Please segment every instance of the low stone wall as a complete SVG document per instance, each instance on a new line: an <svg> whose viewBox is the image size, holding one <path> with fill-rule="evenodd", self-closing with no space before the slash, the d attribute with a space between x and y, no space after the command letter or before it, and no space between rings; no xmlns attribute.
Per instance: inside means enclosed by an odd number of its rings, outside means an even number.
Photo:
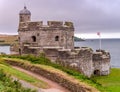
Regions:
<svg viewBox="0 0 120 92"><path fill-rule="evenodd" d="M71 91L69 92L100 92L98 91L94 88L87 86L84 85L79 83L80 82L76 82L76 81L72 79L72 80L65 78L61 75L59 73L55 73L44 69L38 66L32 64L21 62L16 61L7 59L5 59L5 62L11 65L20 67L27 70L41 75L51 80L56 82L62 86L68 89L69 90Z"/></svg>

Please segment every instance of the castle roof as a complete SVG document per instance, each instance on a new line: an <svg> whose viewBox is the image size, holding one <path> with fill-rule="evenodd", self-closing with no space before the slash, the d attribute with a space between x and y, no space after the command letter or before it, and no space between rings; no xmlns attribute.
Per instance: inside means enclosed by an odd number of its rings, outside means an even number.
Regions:
<svg viewBox="0 0 120 92"><path fill-rule="evenodd" d="M20 11L19 15L20 13L20 15L24 14L27 15L31 15L31 12L26 8L28 7L24 6L24 9Z"/></svg>

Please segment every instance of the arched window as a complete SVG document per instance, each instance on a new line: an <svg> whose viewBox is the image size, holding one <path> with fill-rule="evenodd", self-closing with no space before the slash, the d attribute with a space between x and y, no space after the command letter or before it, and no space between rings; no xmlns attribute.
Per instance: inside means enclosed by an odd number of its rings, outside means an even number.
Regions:
<svg viewBox="0 0 120 92"><path fill-rule="evenodd" d="M34 36L32 36L32 41L35 42L36 42L36 37Z"/></svg>
<svg viewBox="0 0 120 92"><path fill-rule="evenodd" d="M59 41L59 36L56 36L55 39L55 41Z"/></svg>

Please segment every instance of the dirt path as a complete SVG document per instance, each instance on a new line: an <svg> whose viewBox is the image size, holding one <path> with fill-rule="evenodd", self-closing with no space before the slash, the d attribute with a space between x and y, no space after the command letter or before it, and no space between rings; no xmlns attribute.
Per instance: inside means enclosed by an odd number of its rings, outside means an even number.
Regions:
<svg viewBox="0 0 120 92"><path fill-rule="evenodd" d="M49 84L48 85L51 87L47 89L43 89L35 87L28 83L26 84L24 81L20 82L26 86L26 87L29 86L29 88L33 88L34 90L34 88L38 90L38 92L71 92L66 89L62 87L58 84L41 76L37 74L31 72L23 69L19 67L13 66L13 68L14 68L25 73L30 75L45 82Z"/></svg>

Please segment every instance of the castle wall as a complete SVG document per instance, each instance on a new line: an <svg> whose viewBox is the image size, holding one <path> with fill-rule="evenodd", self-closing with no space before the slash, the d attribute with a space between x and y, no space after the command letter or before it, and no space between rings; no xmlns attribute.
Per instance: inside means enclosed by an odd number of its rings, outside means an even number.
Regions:
<svg viewBox="0 0 120 92"><path fill-rule="evenodd" d="M102 50L102 51L93 52L91 48L87 48L83 47L85 48L73 49L75 50L63 49L58 49L52 48L54 49L48 48L44 49L44 52L48 58L50 58L53 62L57 62L56 63L68 68L76 70L80 72L85 75L85 76L90 77L93 75L108 75L110 72L110 55L109 53Z"/></svg>
<svg viewBox="0 0 120 92"><path fill-rule="evenodd" d="M68 65L68 66L73 68L79 71L86 76L90 77L92 75L93 71L93 67L92 64L93 66L92 57L92 53L93 51L89 48L82 48L78 50L76 50L73 52L66 52L66 53L62 51L59 52L59 59Z"/></svg>
<svg viewBox="0 0 120 92"><path fill-rule="evenodd" d="M93 54L93 62L94 70L94 74L99 75L108 75L110 72L110 54L109 53L102 50L103 51L97 51L97 52Z"/></svg>
<svg viewBox="0 0 120 92"><path fill-rule="evenodd" d="M40 22L27 22L25 23L21 22L19 28L18 33L19 31L19 35L20 41L18 42L22 45L19 47L23 48L24 43L28 43L32 46L41 47L61 47L67 49L74 49L74 27L73 29L72 25L68 26L67 25L63 25L63 23L61 22L54 22L48 21L48 25L44 26L42 22L42 21ZM34 41L33 39L34 36ZM68 21L67 23L69 23Z"/></svg>
<svg viewBox="0 0 120 92"><path fill-rule="evenodd" d="M89 77L93 74L93 68L92 55L93 51L89 48L81 48L73 51L65 49L66 50L60 50L56 51L56 54L54 50L49 51L51 50L47 49L49 50L44 50L45 54L51 59L53 60L53 57L51 55L52 52L54 52L54 62L55 60L55 55L56 57L56 63L57 63L65 67L67 67L73 69L74 69ZM50 51L50 53L48 52Z"/></svg>

